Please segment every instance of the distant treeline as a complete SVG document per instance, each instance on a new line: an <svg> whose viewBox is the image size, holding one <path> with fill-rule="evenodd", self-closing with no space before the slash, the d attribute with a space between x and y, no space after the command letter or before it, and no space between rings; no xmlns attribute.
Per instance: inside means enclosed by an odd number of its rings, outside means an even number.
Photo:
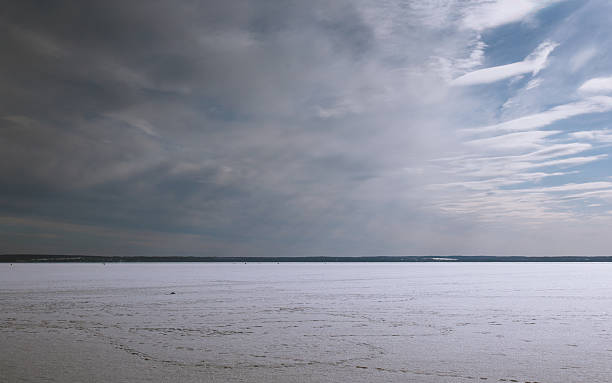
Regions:
<svg viewBox="0 0 612 383"><path fill-rule="evenodd" d="M245 263L250 262L254 263L271 262L317 262L321 263L330 262L612 262L612 256L554 256L550 257L540 256L535 257L525 256L443 256L358 256L354 257L344 256L315 256L293 257L210 257L188 256L104 256L70 255L12 254L0 255L0 263L46 262L50 263L73 262L93 263L130 262L237 262Z"/></svg>

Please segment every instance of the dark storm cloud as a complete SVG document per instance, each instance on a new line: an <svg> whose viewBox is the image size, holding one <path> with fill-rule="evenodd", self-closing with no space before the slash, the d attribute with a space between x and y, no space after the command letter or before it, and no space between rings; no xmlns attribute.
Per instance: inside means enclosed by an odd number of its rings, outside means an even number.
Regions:
<svg viewBox="0 0 612 383"><path fill-rule="evenodd" d="M391 32L376 32L368 8L353 2L253 1L103 1L22 1L6 4L0 17L0 48L5 52L0 77L0 175L5 251L60 251L216 254L287 254L373 252L396 251L407 243L399 227L389 227L380 217L397 208L396 201L408 212L420 197L410 192L412 182L393 179L431 148L412 128L418 121L435 135L440 115L425 119L431 101L443 97L434 89L436 80L421 72L417 81L388 62L424 61L431 49L410 47L409 57L397 50L400 39Z"/></svg>

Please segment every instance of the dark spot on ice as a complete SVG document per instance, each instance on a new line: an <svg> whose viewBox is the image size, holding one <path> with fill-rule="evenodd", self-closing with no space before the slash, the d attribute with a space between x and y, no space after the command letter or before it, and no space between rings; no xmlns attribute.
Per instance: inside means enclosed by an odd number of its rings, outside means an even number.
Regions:
<svg viewBox="0 0 612 383"><path fill-rule="evenodd" d="M169 293L171 294L169 295L172 295L177 294L173 291Z"/></svg>

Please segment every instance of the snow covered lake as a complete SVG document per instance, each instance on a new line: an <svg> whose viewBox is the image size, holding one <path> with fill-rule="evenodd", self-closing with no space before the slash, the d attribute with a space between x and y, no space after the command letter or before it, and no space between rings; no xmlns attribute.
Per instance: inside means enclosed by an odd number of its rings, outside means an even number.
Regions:
<svg viewBox="0 0 612 383"><path fill-rule="evenodd" d="M19 382L350 382L612 382L612 264L604 263L242 263L116 263L108 264L0 264L0 381Z"/></svg>

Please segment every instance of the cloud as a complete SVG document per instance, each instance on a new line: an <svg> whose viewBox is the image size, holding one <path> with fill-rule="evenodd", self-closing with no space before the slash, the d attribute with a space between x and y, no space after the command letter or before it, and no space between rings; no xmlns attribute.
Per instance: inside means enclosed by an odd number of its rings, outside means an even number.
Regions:
<svg viewBox="0 0 612 383"><path fill-rule="evenodd" d="M526 84L525 90L530 90L536 88L541 85L542 81L543 80L539 78L535 78L531 80L530 80L527 85Z"/></svg>
<svg viewBox="0 0 612 383"><path fill-rule="evenodd" d="M536 12L559 1L543 0L545 1L531 0L486 0L482 1L474 1L472 5L467 7L462 23L463 28L466 28L480 31L485 29L492 28L511 23L521 21L527 16Z"/></svg>
<svg viewBox="0 0 612 383"><path fill-rule="evenodd" d="M495 133L513 131L524 131L538 129L552 124L558 121L585 114L596 113L604 113L612 110L612 97L602 96L593 96L584 100L557 106L543 112L525 116L498 124L476 128L468 128L463 130L464 133L472 134L485 133Z"/></svg>
<svg viewBox="0 0 612 383"><path fill-rule="evenodd" d="M467 121L457 132L464 143L451 154L433 162L431 166L439 166L449 178L445 182L434 184L431 190L432 201L451 219L462 217L466 225L480 223L479 228L488 234L477 237L478 247L489 238L507 238L503 233L517 232L521 238L556 238L565 243L552 252L564 252L572 246L578 254L587 251L566 238L591 238L593 252L605 252L605 246L597 238L598 227L611 221L606 215L612 201L612 189L605 170L609 161L610 133L607 128L611 106L606 84L593 82L577 91L581 83L588 84L588 80L605 73L610 64L601 47L610 39L594 41L594 36L604 36L610 22L602 16L602 12L611 10L608 2L595 1L586 3L572 3L542 15L547 23L506 26L503 39L498 39L497 32L483 33L487 45L486 58L513 57L523 33L559 43L559 49L555 50L555 60L546 59L546 71L540 70L537 77L511 83L506 87L485 86L494 82L483 82L477 93L466 87L455 87L458 97L478 98L473 107L466 110ZM542 250L537 239L526 247L536 252ZM548 24L558 18L565 20L558 25ZM566 10L572 17L558 16ZM516 68L500 68L510 73ZM554 246L543 246L550 251Z"/></svg>
<svg viewBox="0 0 612 383"><path fill-rule="evenodd" d="M574 157L554 160L538 163L533 165L533 167L538 167L561 166L573 166L585 164L593 162L607 158L609 156L606 154L602 154L598 155L579 157Z"/></svg>
<svg viewBox="0 0 612 383"><path fill-rule="evenodd" d="M402 232L406 226L393 204L405 211L421 211L421 193L399 196L397 190L414 190L429 174L401 172L405 168L418 168L445 143L437 140L450 112L436 106L447 97L446 85L426 63L437 53L440 31L433 21L445 18L434 6L417 12L391 1L388 9L376 3L333 2L252 4L240 1L230 5L212 1L178 5L164 0L153 4L108 2L103 7L93 3L57 2L45 14L27 1L7 7L0 26L5 32L0 39L3 49L13 52L2 68L0 148L4 157L0 166L0 212L6 216L100 228L87 233L66 225L52 248L64 243L66 251L83 249L88 237L97 252L115 252L120 245L105 244L99 230L138 232L138 240L120 239L132 253L159 252L159 238L164 238L182 253L197 252L196 244L214 240L219 246L201 246L201 253L259 255L274 253L292 255L326 252L350 254L403 250L408 239ZM414 31L403 27L409 19L423 28L416 41ZM7 242L7 249L20 248L16 237ZM40 249L47 243L38 238L31 246ZM397 215L387 221L362 218Z"/></svg>
<svg viewBox="0 0 612 383"><path fill-rule="evenodd" d="M496 150L511 149L528 149L541 148L544 138L560 133L560 131L533 131L529 132L520 132L487 138L472 140L466 142L467 145L478 147L485 147L488 149Z"/></svg>
<svg viewBox="0 0 612 383"><path fill-rule="evenodd" d="M585 48L584 48L579 51L571 57L570 62L570 66L571 72L575 73L577 71L581 69L589 62L600 53L600 49L595 46L590 46Z"/></svg>
<svg viewBox="0 0 612 383"><path fill-rule="evenodd" d="M594 130L573 132L569 134L572 137L579 140L586 140L598 142L603 143L612 143L612 130L606 129L604 130Z"/></svg>
<svg viewBox="0 0 612 383"><path fill-rule="evenodd" d="M159 134L156 132L154 127L146 120L142 118L135 117L128 114L120 113L107 113L106 116L128 124L128 125L140 130L144 133L151 136L155 137L159 137Z"/></svg>
<svg viewBox="0 0 612 383"><path fill-rule="evenodd" d="M604 73L610 67L604 55L580 53L584 48L605 46L606 41L593 42L588 26L601 25L596 34L601 41L609 27L605 3L596 0L584 5L573 2L548 12L538 12L555 1L518 1L444 0L432 2L374 1L301 1L225 2L205 0L194 3L122 1L90 2L57 1L42 11L36 1L24 0L5 6L0 21L0 47L10 54L2 61L0 96L0 229L5 250L147 254L241 255L378 254L442 254L462 252L543 251L550 248L535 240L511 241L515 236L544 235L537 225L560 230L560 223L585 221L582 202L612 208L600 195L584 196L583 202L569 201L568 195L607 189L558 192L535 189L597 180L602 170L589 164L607 161L606 126L591 126L585 116L610 110L612 103L606 95L576 92L576 84ZM487 86L502 78L532 77L508 86ZM544 43L522 60L526 39ZM573 117L571 131L551 124ZM448 86L452 78L483 87ZM486 62L509 62L507 66L481 69ZM577 237L566 227L568 249Z"/></svg>
<svg viewBox="0 0 612 383"><path fill-rule="evenodd" d="M525 189L531 192L564 192L584 190L607 189L612 188L612 182L589 182L585 183L570 183L562 185L543 188L537 188Z"/></svg>
<svg viewBox="0 0 612 383"><path fill-rule="evenodd" d="M600 77L598 78L594 78L587 81L582 84L578 90L584 93L608 93L612 92L612 77Z"/></svg>
<svg viewBox="0 0 612 383"><path fill-rule="evenodd" d="M522 61L510 64L482 69L471 72L457 78L450 82L452 86L467 86L490 83L516 76L529 73L535 75L545 67L550 54L559 44L547 41L541 44L528 56Z"/></svg>

